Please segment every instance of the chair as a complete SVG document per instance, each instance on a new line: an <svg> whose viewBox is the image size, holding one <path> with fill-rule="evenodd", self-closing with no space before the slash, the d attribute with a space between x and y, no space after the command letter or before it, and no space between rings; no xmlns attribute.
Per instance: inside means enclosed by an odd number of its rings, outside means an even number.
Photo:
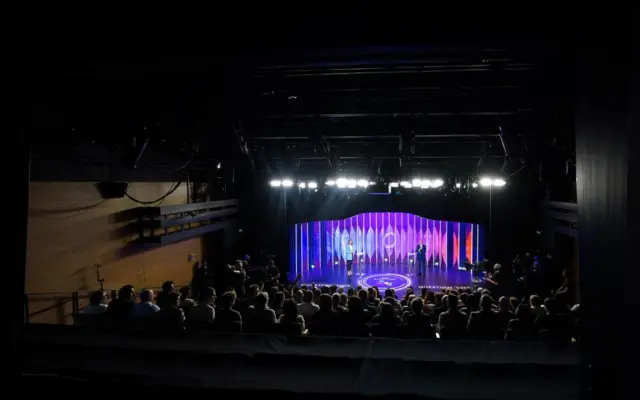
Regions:
<svg viewBox="0 0 640 400"><path fill-rule="evenodd" d="M217 323L214 322L213 327L213 331L217 332L232 333L242 333L243 329L242 322L236 321L229 321L231 322Z"/></svg>
<svg viewBox="0 0 640 400"><path fill-rule="evenodd" d="M75 313L73 316L73 324L76 326L80 326L88 328L96 329L100 329L106 326L107 323L106 316L103 314L87 315L79 313Z"/></svg>
<svg viewBox="0 0 640 400"><path fill-rule="evenodd" d="M424 324L422 325L406 325L402 327L402 331L403 335L402 336L406 338L422 338L431 339L435 338L434 328L429 324Z"/></svg>
<svg viewBox="0 0 640 400"><path fill-rule="evenodd" d="M371 327L371 332L372 336L377 337L397 338L401 337L401 331L399 326L394 325L390 325L372 324Z"/></svg>
<svg viewBox="0 0 640 400"><path fill-rule="evenodd" d="M276 325L275 333L287 336L300 336L302 333L302 325L298 323L280 323Z"/></svg>

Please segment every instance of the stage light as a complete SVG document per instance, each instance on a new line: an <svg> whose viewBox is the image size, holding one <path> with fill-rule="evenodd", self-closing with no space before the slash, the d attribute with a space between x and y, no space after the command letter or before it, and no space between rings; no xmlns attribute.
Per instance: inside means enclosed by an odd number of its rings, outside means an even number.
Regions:
<svg viewBox="0 0 640 400"><path fill-rule="evenodd" d="M334 264L337 265L340 263L337 261L335 261Z"/></svg>
<svg viewBox="0 0 640 400"><path fill-rule="evenodd" d="M333 180L328 180L327 182L326 180L326 185L329 186L333 186L337 183Z"/></svg>
<svg viewBox="0 0 640 400"><path fill-rule="evenodd" d="M347 187L350 188L356 188L357 186L357 181L354 179L349 179L347 183Z"/></svg>
<svg viewBox="0 0 640 400"><path fill-rule="evenodd" d="M500 187L504 186L506 183L503 179L497 178L499 179L494 179L492 182L493 186Z"/></svg>
<svg viewBox="0 0 640 400"><path fill-rule="evenodd" d="M457 188L461 188L461 182L460 184L459 182L455 184L456 189Z"/></svg>
<svg viewBox="0 0 640 400"><path fill-rule="evenodd" d="M369 185L375 185L375 182L373 181L369 181Z"/></svg>
<svg viewBox="0 0 640 400"><path fill-rule="evenodd" d="M399 183L397 182L392 182L388 185L390 186L388 187L395 188L399 187Z"/></svg>
<svg viewBox="0 0 640 400"><path fill-rule="evenodd" d="M432 182L432 186L435 188L441 187L444 183L442 179L437 179Z"/></svg>
<svg viewBox="0 0 640 400"><path fill-rule="evenodd" d="M282 181L280 180L273 180L270 182L270 186L275 187L280 187L282 185Z"/></svg>
<svg viewBox="0 0 640 400"><path fill-rule="evenodd" d="M314 192L318 192L318 189L315 189Z"/></svg>
<svg viewBox="0 0 640 400"><path fill-rule="evenodd" d="M316 189L318 185L317 184L315 181L310 181L308 184L309 189Z"/></svg>
<svg viewBox="0 0 640 400"><path fill-rule="evenodd" d="M438 262L435 262L434 265L437 266L439 265Z"/></svg>
<svg viewBox="0 0 640 400"><path fill-rule="evenodd" d="M387 262L388 260L388 258L385 258L384 261Z"/></svg>
<svg viewBox="0 0 640 400"><path fill-rule="evenodd" d="M293 186L293 181L290 179L286 179L282 180L282 186L285 187L289 187Z"/></svg>
<svg viewBox="0 0 640 400"><path fill-rule="evenodd" d="M311 269L314 269L315 267L314 263L313 265L312 263L310 266Z"/></svg>
<svg viewBox="0 0 640 400"><path fill-rule="evenodd" d="M472 185L473 188L477 188L478 184L475 182L473 182Z"/></svg>
<svg viewBox="0 0 640 400"><path fill-rule="evenodd" d="M422 181L419 179L413 179L412 181L412 185L416 187L418 187L422 186Z"/></svg>
<svg viewBox="0 0 640 400"><path fill-rule="evenodd" d="M298 187L302 189L306 188L306 183L304 182L299 182L298 186L300 186Z"/></svg>
<svg viewBox="0 0 640 400"><path fill-rule="evenodd" d="M345 188L347 186L348 182L348 180L343 178L341 178L336 181L336 183L337 187L341 188Z"/></svg>
<svg viewBox="0 0 640 400"><path fill-rule="evenodd" d="M429 180L423 180L422 183L421 188L426 189L430 188L432 184L433 183Z"/></svg>
<svg viewBox="0 0 640 400"><path fill-rule="evenodd" d="M358 180L357 182L357 186L365 188L368 186L368 181L363 179L362 180Z"/></svg>
<svg viewBox="0 0 640 400"><path fill-rule="evenodd" d="M410 260L410 263L413 263L414 261L415 260Z"/></svg>
<svg viewBox="0 0 640 400"><path fill-rule="evenodd" d="M492 185L492 179L488 178L482 178L480 181L480 185L484 187L488 187Z"/></svg>
<svg viewBox="0 0 640 400"><path fill-rule="evenodd" d="M411 187L411 183L407 181L401 181L400 184L400 186L407 188L407 187Z"/></svg>

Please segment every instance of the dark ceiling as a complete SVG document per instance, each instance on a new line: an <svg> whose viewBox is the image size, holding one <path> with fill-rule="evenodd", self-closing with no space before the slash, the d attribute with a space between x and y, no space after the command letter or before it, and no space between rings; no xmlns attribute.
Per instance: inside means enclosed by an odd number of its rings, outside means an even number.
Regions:
<svg viewBox="0 0 640 400"><path fill-rule="evenodd" d="M213 168L221 159L226 165L248 163L260 173L273 176L317 177L348 173L387 178L419 174L464 177L478 174L478 167L502 170L505 176L526 167L537 170L541 164L552 163L557 166L571 160L573 144L570 106L571 80L567 71L572 57L554 48L425 46L390 46L382 47L344 47L298 51L271 51L211 58L180 57L123 61L41 64L35 67L31 84L30 121L34 135L34 157L78 157L87 162L90 157L129 162L135 135L138 149L145 138L151 139L140 165L181 165L194 153L198 155L188 168ZM99 156L95 147L117 149ZM51 152L56 145L61 152Z"/></svg>
<svg viewBox="0 0 640 400"><path fill-rule="evenodd" d="M267 168L274 174L309 176L354 172L391 177L419 173L468 176L476 173L478 165L494 168L506 167L505 175L517 170L526 162L536 165L555 152L559 158L570 158L572 144L570 104L571 83L566 73L566 55L542 49L481 48L383 47L309 53L282 60L247 59L238 70L244 71L235 106L238 111L238 132L244 137L258 168Z"/></svg>

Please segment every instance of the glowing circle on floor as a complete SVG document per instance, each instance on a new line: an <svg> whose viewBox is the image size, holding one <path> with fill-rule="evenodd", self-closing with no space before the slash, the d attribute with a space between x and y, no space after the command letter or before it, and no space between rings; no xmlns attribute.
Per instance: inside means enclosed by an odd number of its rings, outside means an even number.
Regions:
<svg viewBox="0 0 640 400"><path fill-rule="evenodd" d="M407 276L399 274L389 273L384 273L382 274L375 274L363 277L364 278L359 279L358 284L364 288L367 288L375 286L381 289L386 289L388 288L396 290L403 290L411 286L411 280Z"/></svg>

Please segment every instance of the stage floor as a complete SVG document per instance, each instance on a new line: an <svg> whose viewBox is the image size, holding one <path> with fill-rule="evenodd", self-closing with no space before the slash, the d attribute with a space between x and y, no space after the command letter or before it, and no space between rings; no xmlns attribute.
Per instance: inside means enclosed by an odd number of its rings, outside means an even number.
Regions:
<svg viewBox="0 0 640 400"><path fill-rule="evenodd" d="M310 284L348 286L355 287L359 285L365 287L376 286L381 290L388 288L392 288L396 290L398 296L401 296L408 287L413 287L416 291L420 288L425 287L435 290L452 287L472 287L472 271L445 269L437 267L430 267L426 269L426 273L421 276L409 276L409 265L405 264L384 265L374 264L375 265L365 264L361 266L363 275L356 275L359 271L356 264L353 268L354 276L347 277L346 267L337 265L324 267L317 267L302 271L301 284ZM294 280L296 274L294 270L289 277L290 281Z"/></svg>

